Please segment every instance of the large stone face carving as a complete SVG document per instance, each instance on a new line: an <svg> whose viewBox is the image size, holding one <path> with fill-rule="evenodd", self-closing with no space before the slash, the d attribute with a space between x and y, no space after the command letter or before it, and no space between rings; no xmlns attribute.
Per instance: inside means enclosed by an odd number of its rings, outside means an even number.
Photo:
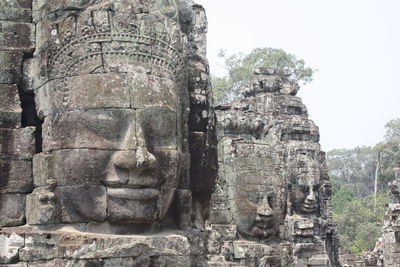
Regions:
<svg viewBox="0 0 400 267"><path fill-rule="evenodd" d="M171 204L180 179L184 179L189 167L183 159L187 153L187 121L188 95L186 91L187 77L184 68L188 51L186 37L180 28L177 2L170 0L154 1L40 1L34 6L39 38L34 59L26 65L34 79L31 85L37 96L36 100L39 115L43 118L43 150L46 155L49 179L55 188L46 190L38 187L35 191L39 196L53 190L57 201L55 208L59 214L48 223L113 222L129 222L148 225L163 219ZM30 203L40 210L41 203L31 199ZM42 224L43 220L36 222L28 218L31 224ZM50 202L45 202L46 209Z"/></svg>
<svg viewBox="0 0 400 267"><path fill-rule="evenodd" d="M204 215L214 182L216 169L215 142L213 131L214 115L210 105L210 93L208 65L205 55L205 34L207 30L204 9L191 1L163 0L86 0L82 1L12 0L0 4L17 11L33 13L33 24L22 23L6 24L12 37L5 47L15 52L0 53L0 58L9 68L0 72L0 84L5 81L11 85L0 86L7 98L0 97L0 128L8 128L0 138L0 167L8 172L0 181L0 226L24 226L2 228L0 235L0 264L13 264L39 266L195 266L204 266L204 234L193 226L204 228ZM19 95L23 95L25 91L35 95L36 110L43 123L37 132L37 152L34 156L33 128L13 129L20 126L21 114ZM36 27L36 47L32 55L35 42L31 40ZM21 36L18 40L16 27L21 24ZM23 112L34 112L25 107L22 100ZM143 236L150 232L154 235Z"/></svg>

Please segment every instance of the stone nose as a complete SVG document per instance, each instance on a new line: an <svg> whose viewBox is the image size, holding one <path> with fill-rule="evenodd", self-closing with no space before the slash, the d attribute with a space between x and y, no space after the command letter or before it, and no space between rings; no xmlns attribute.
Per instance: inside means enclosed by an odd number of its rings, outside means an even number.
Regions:
<svg viewBox="0 0 400 267"><path fill-rule="evenodd" d="M267 198L263 198L257 208L257 214L261 217L269 217L273 215L273 211L268 202L268 200Z"/></svg>
<svg viewBox="0 0 400 267"><path fill-rule="evenodd" d="M120 145L120 151L115 152L112 157L112 162L116 168L120 169L124 169L131 170L139 168L152 168L155 166L156 160L155 156L151 153L148 150L145 143L138 145L139 141L136 133L135 124L132 123L127 130L123 139ZM141 140L145 138L139 138Z"/></svg>
<svg viewBox="0 0 400 267"><path fill-rule="evenodd" d="M155 167L156 160L155 156L148 151L145 147L140 147L136 150L131 150L121 151L115 152L113 156L112 161L115 167L119 169L124 169L131 170L139 168L146 169Z"/></svg>
<svg viewBox="0 0 400 267"><path fill-rule="evenodd" d="M307 201L310 202L315 202L316 200L315 194L311 187L310 188L309 192L306 198Z"/></svg>

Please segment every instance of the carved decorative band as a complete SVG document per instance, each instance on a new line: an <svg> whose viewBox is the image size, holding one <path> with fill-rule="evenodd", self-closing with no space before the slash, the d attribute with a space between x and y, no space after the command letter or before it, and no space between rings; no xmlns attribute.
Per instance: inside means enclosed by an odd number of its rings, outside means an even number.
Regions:
<svg viewBox="0 0 400 267"><path fill-rule="evenodd" d="M123 56L140 62L149 63L159 66L170 72L175 76L181 71L184 65L184 60L181 56L182 51L180 51L165 41L155 37L151 37L126 33L100 33L86 36L72 41L57 52L54 56L50 56L48 67L51 79L62 77L77 75L76 71L79 70L79 66L87 65L91 61L103 56Z"/></svg>

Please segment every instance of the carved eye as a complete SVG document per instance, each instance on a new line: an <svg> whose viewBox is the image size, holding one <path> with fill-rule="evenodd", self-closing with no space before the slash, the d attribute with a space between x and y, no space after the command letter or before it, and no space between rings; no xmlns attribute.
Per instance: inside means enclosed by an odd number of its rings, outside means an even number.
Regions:
<svg viewBox="0 0 400 267"><path fill-rule="evenodd" d="M310 188L306 185L300 185L300 191L304 193L308 193L309 189Z"/></svg>
<svg viewBox="0 0 400 267"><path fill-rule="evenodd" d="M273 195L269 195L267 201L268 199L268 204L270 208L273 208L274 204L273 206Z"/></svg>
<svg viewBox="0 0 400 267"><path fill-rule="evenodd" d="M320 189L320 185L318 184L313 186L313 191L318 191Z"/></svg>

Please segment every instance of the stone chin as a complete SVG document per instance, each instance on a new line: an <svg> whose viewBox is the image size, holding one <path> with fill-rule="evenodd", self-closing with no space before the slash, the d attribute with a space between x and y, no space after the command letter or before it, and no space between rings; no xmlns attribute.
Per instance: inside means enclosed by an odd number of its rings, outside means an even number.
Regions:
<svg viewBox="0 0 400 267"><path fill-rule="evenodd" d="M256 226L254 226L251 231L251 236L253 236L259 238L269 238L275 235L276 232L275 229L271 228L267 228Z"/></svg>
<svg viewBox="0 0 400 267"><path fill-rule="evenodd" d="M169 208L175 192L175 189L164 190L152 188L121 188L107 187L107 219L109 222L120 223L132 223L137 224L158 222L163 219Z"/></svg>

